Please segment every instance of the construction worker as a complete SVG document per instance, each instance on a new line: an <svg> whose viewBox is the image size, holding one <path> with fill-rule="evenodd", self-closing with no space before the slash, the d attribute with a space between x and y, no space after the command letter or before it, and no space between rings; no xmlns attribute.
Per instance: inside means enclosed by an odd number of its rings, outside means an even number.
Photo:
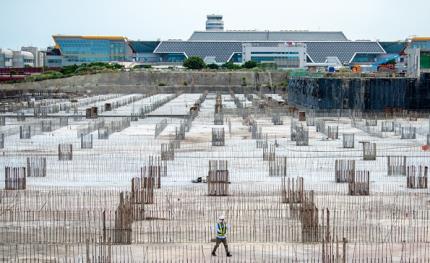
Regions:
<svg viewBox="0 0 430 263"><path fill-rule="evenodd" d="M226 235L227 229L227 223L226 225L224 216L220 216L219 219L218 223L216 225L216 244L212 252L212 256L216 256L216 253L215 253L221 242L223 244L228 258L232 256L228 249L227 239Z"/></svg>

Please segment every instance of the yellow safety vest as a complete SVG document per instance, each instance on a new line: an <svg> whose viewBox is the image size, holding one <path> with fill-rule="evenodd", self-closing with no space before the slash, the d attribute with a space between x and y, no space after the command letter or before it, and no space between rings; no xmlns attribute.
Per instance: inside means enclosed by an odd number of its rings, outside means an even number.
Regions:
<svg viewBox="0 0 430 263"><path fill-rule="evenodd" d="M226 233L227 229L226 225L224 224L218 223L217 226L217 237L221 238L225 238Z"/></svg>

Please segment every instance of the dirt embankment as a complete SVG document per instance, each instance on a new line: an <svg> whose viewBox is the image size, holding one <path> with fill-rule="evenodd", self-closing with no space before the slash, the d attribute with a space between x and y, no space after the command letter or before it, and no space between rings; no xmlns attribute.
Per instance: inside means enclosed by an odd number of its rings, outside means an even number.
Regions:
<svg viewBox="0 0 430 263"><path fill-rule="evenodd" d="M66 92L107 93L112 93L116 92L123 93L148 92L173 92L179 90L186 92L201 92L205 89L212 91L219 91L227 89L233 89L237 93L242 93L247 90L249 91L262 89L269 92L281 90L287 79L287 73L283 72L203 72L181 71L182 72L168 71L164 72L158 71L143 71L139 72L128 72L108 73L80 76L76 76L68 78L48 80L44 81L12 84L6 84L0 85L1 92L32 91L44 91L48 90Z"/></svg>

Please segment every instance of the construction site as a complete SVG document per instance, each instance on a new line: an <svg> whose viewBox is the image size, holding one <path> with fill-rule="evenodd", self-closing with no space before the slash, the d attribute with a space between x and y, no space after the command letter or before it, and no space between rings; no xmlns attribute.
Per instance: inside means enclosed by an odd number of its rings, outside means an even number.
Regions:
<svg viewBox="0 0 430 263"><path fill-rule="evenodd" d="M256 88L252 82L246 79L248 86L242 84L245 78L238 78L237 86L183 87L172 93L174 86L160 87L154 92L136 92L139 87L131 87L134 92L125 92L124 85L113 92L89 93L75 83L61 96L40 92L40 86L29 92L31 99L10 99L1 104L0 128L0 262L334 262L430 262L430 197L428 183L430 160L430 120L428 112L402 108L403 104L394 108L362 107L358 109L318 109L318 99L311 100L305 95L311 106L292 105L291 95L299 102L300 80L293 81L290 90ZM227 257L223 247L218 249L216 258L211 255L216 235L215 225L222 214L228 226L227 237L232 257Z"/></svg>

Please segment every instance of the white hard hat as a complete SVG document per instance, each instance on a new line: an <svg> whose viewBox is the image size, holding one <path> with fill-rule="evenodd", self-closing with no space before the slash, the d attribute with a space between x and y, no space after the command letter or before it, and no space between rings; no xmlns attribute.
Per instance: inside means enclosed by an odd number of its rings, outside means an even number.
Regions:
<svg viewBox="0 0 430 263"><path fill-rule="evenodd" d="M225 219L224 215L220 215L222 216L219 216L219 220L224 220Z"/></svg>

